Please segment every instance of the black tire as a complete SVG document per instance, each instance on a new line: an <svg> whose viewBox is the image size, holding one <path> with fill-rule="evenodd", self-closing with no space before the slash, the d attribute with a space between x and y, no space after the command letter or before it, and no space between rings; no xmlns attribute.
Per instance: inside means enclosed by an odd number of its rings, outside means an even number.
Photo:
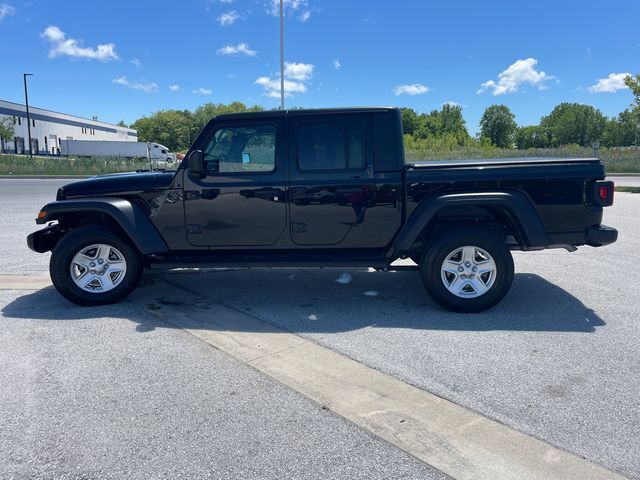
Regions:
<svg viewBox="0 0 640 480"><path fill-rule="evenodd" d="M467 228L458 228L445 231L432 241L426 249L419 264L422 278L425 288L435 302L448 310L465 313L474 313L486 310L494 306L504 298L510 289L513 280L514 270L513 258L510 251L504 242L489 230L479 227L469 227ZM444 261L453 251L465 246L472 246L480 248L490 255L495 263L495 277L490 287L485 293L473 298L464 298L456 295L449 290L445 284L441 270Z"/></svg>
<svg viewBox="0 0 640 480"><path fill-rule="evenodd" d="M66 299L73 303L84 306L95 306L115 303L124 299L138 286L143 270L142 260L138 251L124 238L116 231L103 225L86 225L72 230L61 239L53 250L50 261L50 273L53 284L59 293ZM74 281L71 274L71 266L75 255L85 247L98 243L109 245L116 248L123 255L126 262L126 271L123 277L113 289L105 292L89 292L79 287Z"/></svg>

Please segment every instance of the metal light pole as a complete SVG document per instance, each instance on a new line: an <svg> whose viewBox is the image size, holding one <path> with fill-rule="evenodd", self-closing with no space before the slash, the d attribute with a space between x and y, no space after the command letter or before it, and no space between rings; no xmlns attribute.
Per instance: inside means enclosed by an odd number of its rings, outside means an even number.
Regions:
<svg viewBox="0 0 640 480"><path fill-rule="evenodd" d="M23 73L24 88L25 94L25 99L26 111L28 131L28 138L29 154L31 159L33 159L32 145L31 134L31 124L29 110L28 96L27 79L28 76L34 76L30 73Z"/></svg>
<svg viewBox="0 0 640 480"><path fill-rule="evenodd" d="M284 0L280 0L280 72L281 94L281 103L280 107L283 111L285 107L285 98L284 85L285 81L284 76Z"/></svg>

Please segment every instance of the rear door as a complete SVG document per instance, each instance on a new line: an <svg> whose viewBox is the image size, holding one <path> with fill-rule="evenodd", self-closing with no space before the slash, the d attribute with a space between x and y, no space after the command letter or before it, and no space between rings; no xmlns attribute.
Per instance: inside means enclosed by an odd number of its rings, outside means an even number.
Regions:
<svg viewBox="0 0 640 480"><path fill-rule="evenodd" d="M299 116L291 115L289 119L290 227L292 241L299 245L337 245L343 241L353 227L363 223L366 218L366 210L373 196L373 151L370 130L371 119L368 115L313 116Z"/></svg>

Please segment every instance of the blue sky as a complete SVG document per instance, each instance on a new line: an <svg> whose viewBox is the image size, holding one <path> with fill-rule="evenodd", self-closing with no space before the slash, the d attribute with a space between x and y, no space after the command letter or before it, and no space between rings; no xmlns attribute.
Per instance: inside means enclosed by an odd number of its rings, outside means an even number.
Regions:
<svg viewBox="0 0 640 480"><path fill-rule="evenodd" d="M470 132L475 133L484 108L496 102L509 105L521 125L535 123L562 100L590 104L612 117L632 103L630 91L621 85L622 73L640 73L640 1L632 0L441 1L417 0L287 0L286 43L288 106L319 107L366 105L404 105L425 113L449 101L462 105ZM273 0L90 1L0 0L0 99L23 102L22 72L30 71L30 102L40 107L113 122L129 122L163 108L191 109L203 103L240 101L270 108L278 105L274 87L279 84L278 18L273 15Z"/></svg>

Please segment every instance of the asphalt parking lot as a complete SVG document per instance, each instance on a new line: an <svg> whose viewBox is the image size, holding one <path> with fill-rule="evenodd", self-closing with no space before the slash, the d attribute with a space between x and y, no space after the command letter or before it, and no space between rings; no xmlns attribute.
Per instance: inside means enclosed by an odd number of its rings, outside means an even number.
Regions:
<svg viewBox="0 0 640 480"><path fill-rule="evenodd" d="M640 279L636 273L640 258L640 195L619 193L614 206L605 212L605 222L621 231L618 243L601 249L583 247L577 252L551 251L515 254L516 277L511 293L497 308L479 315L465 316L442 311L427 297L415 272L378 273L365 270L225 270L204 272L150 273L146 284L165 282L211 303L223 305L313 341L368 366L626 476L640 479L640 373L639 347ZM112 307L86 310L66 303L52 290L0 292L2 348L0 405L0 470L8 478L50 477L55 478L177 478L286 478L439 478L442 474L279 384L152 316L147 310L160 299L145 294L144 286L131 300ZM47 256L28 252L23 238L35 228L33 219L39 207L53 198L61 180L0 180L0 274L29 275L46 272Z"/></svg>

